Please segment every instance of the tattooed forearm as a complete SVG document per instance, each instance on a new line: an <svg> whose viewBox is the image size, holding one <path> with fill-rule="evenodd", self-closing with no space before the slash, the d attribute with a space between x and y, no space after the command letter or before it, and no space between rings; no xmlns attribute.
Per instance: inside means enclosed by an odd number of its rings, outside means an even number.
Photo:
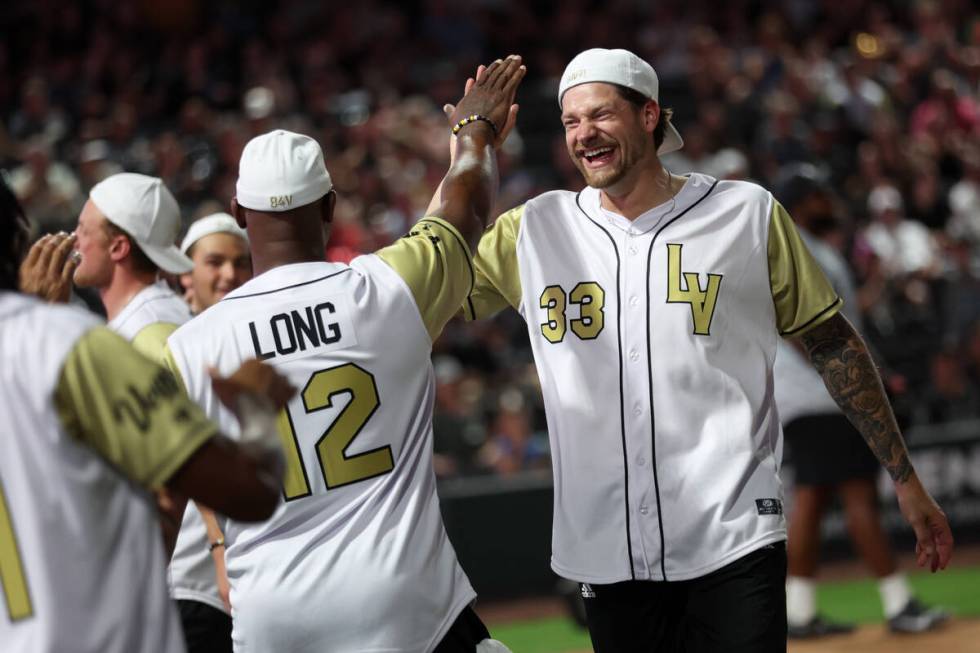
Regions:
<svg viewBox="0 0 980 653"><path fill-rule="evenodd" d="M827 389L852 423L862 435L876 456L895 482L902 483L908 480L913 472L906 448L877 370L864 342L845 318L839 314L804 334L800 339L812 363L823 379Z"/></svg>

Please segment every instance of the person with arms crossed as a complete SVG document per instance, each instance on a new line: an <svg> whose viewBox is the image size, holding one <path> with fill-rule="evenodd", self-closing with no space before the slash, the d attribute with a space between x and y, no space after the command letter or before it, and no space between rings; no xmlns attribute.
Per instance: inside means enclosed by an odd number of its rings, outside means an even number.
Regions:
<svg viewBox="0 0 980 653"><path fill-rule="evenodd" d="M889 630L900 633L924 632L940 626L949 616L943 610L923 605L913 594L907 576L899 569L881 521L876 483L881 466L838 406L800 347L790 340L779 339L774 369L774 398L794 464L794 499L788 527L787 617L789 638L800 639L851 632L854 625L829 621L817 613L815 578L819 562L821 518L834 494L840 497L853 546L878 580L878 587ZM831 188L814 167L808 164L784 171L784 180L777 184L777 195L796 221L801 238L844 302L842 311L858 332L862 330L855 286L849 265L839 251L844 239L836 213L836 198Z"/></svg>
<svg viewBox="0 0 980 653"><path fill-rule="evenodd" d="M432 464L432 418L434 379L430 358L432 342L473 287L471 250L485 227L498 184L495 151L517 116L513 99L524 70L519 57L512 56L480 70L453 117L458 141L455 160L442 184L440 208L418 222L407 236L374 254L357 257L350 265L323 262L326 227L332 219L335 196L319 145L308 137L279 130L253 138L243 150L232 213L248 233L256 277L176 331L168 340L172 368L179 372L191 397L222 424L228 418L200 372L210 366L222 371L251 356L266 360L303 389L279 417L287 464L283 504L269 521L257 527L231 520L224 524L235 650L292 653L343 651L465 652L507 650L494 641L470 605L476 597L447 537L440 514Z"/></svg>
<svg viewBox="0 0 980 653"><path fill-rule="evenodd" d="M193 497L241 520L252 521L268 518L279 502L278 487L284 465L282 450L272 427L275 406L283 405L296 391L269 367L253 360L244 364L228 379L214 379L216 393L232 407L244 396L260 397L271 408L245 430L250 436L238 445L225 437L181 391L170 373L141 354L89 312L71 307L45 304L18 291L17 272L27 243L28 225L11 191L0 181L0 411L7 423L0 440L0 636L3 651L106 653L179 653L185 650L165 582L166 559L150 490L165 488L175 497ZM178 499L174 511L184 508Z"/></svg>
<svg viewBox="0 0 980 653"><path fill-rule="evenodd" d="M228 583L224 565L223 540L219 531L208 532L202 513L210 514L207 508L188 501L168 569L168 578L171 594L177 604L188 653L228 653L232 651L230 606L228 602ZM180 251L193 262L193 270L180 276L192 313L199 314L251 278L251 267L246 234L231 215L216 212L192 223L181 243Z"/></svg>
<svg viewBox="0 0 980 653"><path fill-rule="evenodd" d="M860 337L838 312L841 302L800 241L788 215L766 190L748 182L718 181L703 174L673 175L658 158L684 144L659 101L657 75L650 65L626 50L593 49L578 54L563 71L558 96L568 153L589 186L581 192L552 191L500 216L479 242L475 290L462 306L468 318L488 316L509 305L525 316L545 401L555 478L552 568L561 576L581 583L590 633L597 653L636 651L783 651L786 645L786 536L780 480L781 434L772 396L772 369L778 337L799 338L830 391L894 479L902 512L915 529L919 564L946 567L953 540L945 517L916 477L873 364Z"/></svg>

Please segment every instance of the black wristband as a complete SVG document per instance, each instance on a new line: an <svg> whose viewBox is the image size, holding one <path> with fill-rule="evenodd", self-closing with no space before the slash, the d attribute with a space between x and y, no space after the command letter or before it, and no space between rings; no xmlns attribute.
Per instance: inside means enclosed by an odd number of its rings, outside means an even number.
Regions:
<svg viewBox="0 0 980 653"><path fill-rule="evenodd" d="M479 114L473 114L466 117L459 121L452 129L452 134L457 135L460 130L465 126L476 121L484 121L490 126L493 132L494 136L496 136L498 132L496 125L487 117Z"/></svg>

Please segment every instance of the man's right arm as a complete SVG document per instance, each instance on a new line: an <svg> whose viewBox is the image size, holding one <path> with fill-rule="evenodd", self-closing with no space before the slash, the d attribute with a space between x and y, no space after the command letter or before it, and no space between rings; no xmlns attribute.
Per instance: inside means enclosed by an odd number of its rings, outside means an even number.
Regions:
<svg viewBox="0 0 980 653"><path fill-rule="evenodd" d="M513 56L504 61L497 61L480 73L456 108L452 119L458 124L467 118L456 134L456 149L450 169L441 185L440 200L432 212L417 223L406 237L376 254L396 271L410 289L430 337L435 340L447 321L456 313L475 285L472 251L484 230L493 204L498 182L495 155L497 133L515 113L512 108L516 88L524 73L519 57Z"/></svg>

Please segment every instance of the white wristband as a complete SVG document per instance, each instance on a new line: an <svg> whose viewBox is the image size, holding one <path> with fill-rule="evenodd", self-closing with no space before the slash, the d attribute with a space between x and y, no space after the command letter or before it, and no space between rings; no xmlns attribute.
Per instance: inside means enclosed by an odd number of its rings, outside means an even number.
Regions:
<svg viewBox="0 0 980 653"><path fill-rule="evenodd" d="M268 448L280 450L281 446L277 430L277 421L278 413L269 401L264 398L243 392L237 399L237 414L241 427L241 434L240 441L244 444L256 444Z"/></svg>

